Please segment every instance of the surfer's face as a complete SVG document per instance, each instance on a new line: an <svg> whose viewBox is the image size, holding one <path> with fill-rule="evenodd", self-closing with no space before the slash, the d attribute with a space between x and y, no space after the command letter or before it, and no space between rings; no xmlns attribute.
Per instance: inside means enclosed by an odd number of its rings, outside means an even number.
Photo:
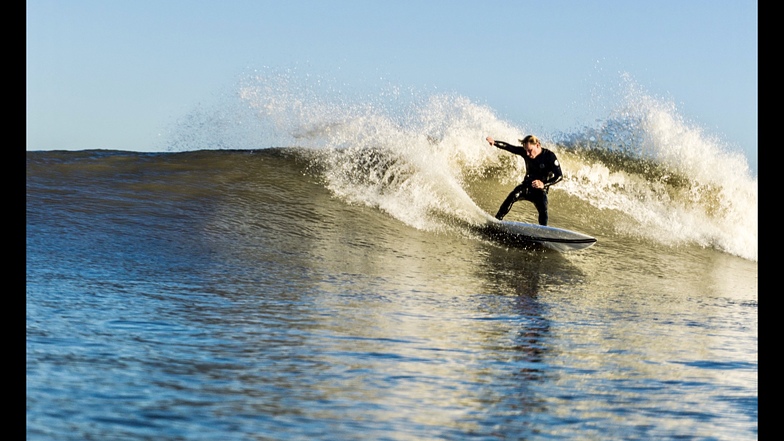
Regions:
<svg viewBox="0 0 784 441"><path fill-rule="evenodd" d="M523 145L523 147L525 150L528 157L533 159L541 153L541 146L535 143L529 142L528 142Z"/></svg>

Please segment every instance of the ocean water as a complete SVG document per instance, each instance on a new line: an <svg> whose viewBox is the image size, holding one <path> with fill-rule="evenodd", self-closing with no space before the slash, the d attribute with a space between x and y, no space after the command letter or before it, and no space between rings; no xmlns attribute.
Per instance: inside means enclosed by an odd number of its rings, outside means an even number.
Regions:
<svg viewBox="0 0 784 441"><path fill-rule="evenodd" d="M461 97L437 95L391 108L352 98L350 105L269 85L266 78L241 87L242 114L223 107L219 115L190 115L167 151L148 153L105 150L27 151L26 418L27 440L465 440L639 440L664 439L751 440L758 438L758 349L757 182L744 159L686 122L667 104L639 94L594 126L541 137L561 160L566 179L550 190L550 225L590 234L599 240L591 248L571 253L508 247L475 233L525 173L523 160L484 143L485 135L512 142L528 131L497 118L491 110ZM518 201L506 219L535 223L534 206Z"/></svg>

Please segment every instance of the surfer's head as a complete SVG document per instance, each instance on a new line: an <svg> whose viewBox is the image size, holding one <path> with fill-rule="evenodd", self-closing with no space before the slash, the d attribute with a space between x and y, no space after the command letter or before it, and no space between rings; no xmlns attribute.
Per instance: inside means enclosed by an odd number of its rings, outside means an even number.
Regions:
<svg viewBox="0 0 784 441"><path fill-rule="evenodd" d="M532 135L528 135L523 138L524 139L519 139L519 141L524 147L527 143L531 143L537 145L541 145L540 141L536 136Z"/></svg>
<svg viewBox="0 0 784 441"><path fill-rule="evenodd" d="M532 135L527 135L527 136L519 140L526 152L527 156L534 158L541 153L541 145L540 141L536 136Z"/></svg>

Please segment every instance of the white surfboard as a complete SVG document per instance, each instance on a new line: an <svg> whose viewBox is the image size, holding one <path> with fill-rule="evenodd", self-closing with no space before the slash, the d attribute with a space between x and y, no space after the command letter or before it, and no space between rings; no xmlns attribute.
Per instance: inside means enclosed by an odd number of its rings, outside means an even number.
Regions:
<svg viewBox="0 0 784 441"><path fill-rule="evenodd" d="M597 239L585 234L569 230L552 227L513 221L503 221L491 220L486 223L482 231L491 238L507 245L526 247L542 247L562 252L578 250L587 248L596 243Z"/></svg>

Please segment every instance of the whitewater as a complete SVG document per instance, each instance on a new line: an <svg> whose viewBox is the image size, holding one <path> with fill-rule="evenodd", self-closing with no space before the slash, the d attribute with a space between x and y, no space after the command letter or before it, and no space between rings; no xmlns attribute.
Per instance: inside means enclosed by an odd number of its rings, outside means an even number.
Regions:
<svg viewBox="0 0 784 441"><path fill-rule="evenodd" d="M485 145L483 139L489 135L511 143L531 132L525 125L502 120L489 107L455 94L427 94L390 85L366 94L348 92L334 81L290 71L245 76L230 99L192 113L175 124L167 145L168 150L294 146L314 150L321 154L328 188L345 201L376 207L415 228L430 230L444 229L443 215L474 223L494 209L477 207L465 190L470 181L492 177L510 188L524 176L524 161ZM750 172L747 158L681 115L672 101L652 97L625 74L620 95L610 111L593 125L535 134L562 159L565 180L552 191L564 192L602 211L602 216L614 219L612 234L640 237L670 246L695 244L756 261L758 253L757 188L759 179ZM367 162L373 162L370 173L366 173Z"/></svg>

